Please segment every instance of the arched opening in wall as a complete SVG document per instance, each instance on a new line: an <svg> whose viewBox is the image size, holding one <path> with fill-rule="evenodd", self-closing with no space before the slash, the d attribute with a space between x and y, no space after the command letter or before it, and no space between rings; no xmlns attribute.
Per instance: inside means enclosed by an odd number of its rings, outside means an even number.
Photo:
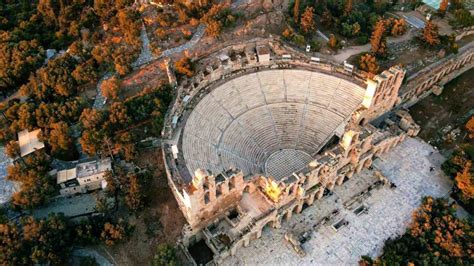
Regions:
<svg viewBox="0 0 474 266"><path fill-rule="evenodd" d="M204 190L209 190L209 179L206 175L204 182L203 181L203 186Z"/></svg>
<svg viewBox="0 0 474 266"><path fill-rule="evenodd" d="M373 104L373 105L377 105L379 101L379 100L381 97L381 95L379 94L377 94L374 99Z"/></svg>
<svg viewBox="0 0 474 266"><path fill-rule="evenodd" d="M324 190L323 194L323 198L326 197L331 196L333 192L332 192L326 187Z"/></svg>
<svg viewBox="0 0 474 266"><path fill-rule="evenodd" d="M236 177L232 176L229 181L228 183L229 191L235 188L235 178Z"/></svg>
<svg viewBox="0 0 474 266"><path fill-rule="evenodd" d="M204 203L207 204L210 202L210 195L209 191L205 193L204 196Z"/></svg>
<svg viewBox="0 0 474 266"><path fill-rule="evenodd" d="M391 148L395 148L397 145L398 144L397 141L393 141L391 145Z"/></svg>
<svg viewBox="0 0 474 266"><path fill-rule="evenodd" d="M216 198L219 198L222 194L222 184L219 184L216 188Z"/></svg>
<svg viewBox="0 0 474 266"><path fill-rule="evenodd" d="M292 212L298 214L296 213L300 213L298 212L299 210L299 205L297 205L293 208Z"/></svg>
<svg viewBox="0 0 474 266"><path fill-rule="evenodd" d="M262 234L267 232L271 231L271 228L273 228L275 223L275 221L271 220L269 221L263 226L261 230L262 232Z"/></svg>
<svg viewBox="0 0 474 266"><path fill-rule="evenodd" d="M340 138L338 137L339 136L333 135L327 143L321 148L320 149L317 154L321 154L330 147L331 147L339 143Z"/></svg>
<svg viewBox="0 0 474 266"><path fill-rule="evenodd" d="M342 184L343 182L343 184L349 180L349 177L346 175L345 174Z"/></svg>
<svg viewBox="0 0 474 266"><path fill-rule="evenodd" d="M366 118L362 118L359 123L360 126L364 126L366 123Z"/></svg>
<svg viewBox="0 0 474 266"><path fill-rule="evenodd" d="M368 168L372 165L372 161L370 158L364 161L364 168Z"/></svg>
<svg viewBox="0 0 474 266"><path fill-rule="evenodd" d="M289 187L288 190L288 195L292 195L294 193L295 189L295 187L291 186L293 187Z"/></svg>
<svg viewBox="0 0 474 266"><path fill-rule="evenodd" d="M382 152L381 153L381 149L377 149L374 153L375 156L379 156Z"/></svg>
<svg viewBox="0 0 474 266"><path fill-rule="evenodd" d="M249 185L245 186L245 187L243 191L243 193L250 193L250 185Z"/></svg>
<svg viewBox="0 0 474 266"><path fill-rule="evenodd" d="M302 206L302 211L303 211L309 207L311 206L305 201Z"/></svg>

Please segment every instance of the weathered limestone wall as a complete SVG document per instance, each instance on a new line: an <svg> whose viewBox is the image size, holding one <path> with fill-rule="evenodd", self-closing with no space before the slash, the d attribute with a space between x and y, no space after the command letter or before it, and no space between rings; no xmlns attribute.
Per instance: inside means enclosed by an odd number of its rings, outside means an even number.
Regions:
<svg viewBox="0 0 474 266"><path fill-rule="evenodd" d="M290 219L294 212L299 213L305 204L310 205L323 196L324 192L332 189L363 169L371 166L374 157L386 152L409 136L415 136L420 130L408 113L401 109L390 115L379 128L366 123L392 111L397 107L404 106L416 101L432 91L433 84L442 85L458 73L473 65L473 45L461 48L457 55L452 55L410 77L405 85L401 84L405 78L405 70L398 66L393 67L367 81L358 71L349 71L342 66L308 57L299 53L293 52L279 42L267 40L264 44L271 48L269 55L263 48L257 57L256 47L261 46L262 42L247 43L227 48L222 52L224 60L218 60L208 64L205 70L179 84L176 101L167 115L163 137L174 141L179 140L179 129L181 121L186 121L186 109L192 108L193 101L197 102L204 94L230 77L246 74L269 68L299 68L325 72L361 84L366 83L366 94L360 107L352 113L345 129L341 131L342 137L339 143L314 158L306 168L277 182L281 192L276 202L271 202L271 207L258 217L253 217L251 221L242 219L243 225L232 225L241 229L238 234L232 237L229 249L218 249L212 240L213 236L207 227L217 221L228 219L226 212L237 207L242 198L243 193L261 193L265 195L265 189L271 181L268 177L244 177L241 171L230 170L223 174L213 175L204 171L198 171L192 176L183 176L180 169L184 169L182 164L170 155L169 146L164 145L163 150L169 185L178 202L180 208L189 223L185 230L182 244L186 246L198 237L203 238L216 254L215 262L226 256L234 254L238 247L247 245L251 239L259 238L264 226L279 227L283 219ZM179 117L177 125L171 126L171 120Z"/></svg>
<svg viewBox="0 0 474 266"><path fill-rule="evenodd" d="M399 66L394 66L378 75L375 76L372 80L368 80L367 92L364 105L367 109L364 113L364 117L368 122L387 112L391 111L395 105L399 102L399 90L402 84L406 71Z"/></svg>
<svg viewBox="0 0 474 266"><path fill-rule="evenodd" d="M404 107L408 107L414 104L421 99L425 97L433 92L437 94L441 93L442 89L442 86L448 82L474 66L474 42L460 48L458 54L452 54L425 68L407 78L406 84L402 88L400 94L401 102Z"/></svg>
<svg viewBox="0 0 474 266"><path fill-rule="evenodd" d="M279 228L282 222L291 218L293 214L301 212L304 204L311 205L318 199L322 198L325 191L334 189L335 185L341 185L346 178L351 178L354 174L372 165L373 157L387 152L401 142L408 136L417 134L419 129L406 111L399 111L396 115L386 120L386 127L382 130L369 124L363 127L352 125L352 129L348 130L339 144L319 156L304 169L278 182L281 193L277 202L264 213L258 217L253 217L252 222L242 225L237 224L233 227L245 228L234 238L229 238L233 241L227 248L221 249L215 245L215 237L207 228L203 228L203 236L215 254L214 261L218 262L230 255L235 254L236 250L242 246L247 246L252 239L260 238L265 225L274 228ZM256 191L265 195L265 186L268 181L265 177L258 177L244 181L246 187L251 185L252 189L246 192L252 193ZM228 219L222 212L220 216L207 221L208 225ZM188 237L192 237L192 232L188 232Z"/></svg>

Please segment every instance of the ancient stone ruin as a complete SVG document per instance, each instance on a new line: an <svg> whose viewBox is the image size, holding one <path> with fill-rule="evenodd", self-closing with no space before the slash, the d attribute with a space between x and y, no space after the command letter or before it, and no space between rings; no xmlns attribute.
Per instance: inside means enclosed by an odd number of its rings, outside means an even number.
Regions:
<svg viewBox="0 0 474 266"><path fill-rule="evenodd" d="M180 244L188 257L195 262L193 247L199 245L201 251L208 250L208 258L195 263L206 263L211 259L216 262L235 253L239 247L248 245L251 240L260 237L264 226L278 227L294 213L301 212L304 204L311 205L335 187L371 165L375 157L388 151L409 136L416 136L420 129L403 107L435 89L436 82L473 62L473 49L461 50L456 59L447 57L443 68L408 78L417 82L404 84L405 74L403 67L395 66L370 79L350 66L334 64L319 58L309 58L274 40L258 40L249 43L227 47L203 58L208 63L205 70L182 82L177 88L178 97L168 113L163 132L163 149L169 185L187 221Z"/></svg>

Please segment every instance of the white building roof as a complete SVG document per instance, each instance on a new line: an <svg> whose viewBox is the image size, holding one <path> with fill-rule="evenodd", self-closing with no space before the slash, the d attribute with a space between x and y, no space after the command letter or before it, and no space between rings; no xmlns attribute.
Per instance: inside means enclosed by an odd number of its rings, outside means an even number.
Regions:
<svg viewBox="0 0 474 266"><path fill-rule="evenodd" d="M65 182L69 180L75 179L77 176L76 168L71 168L73 169L69 169L58 171L57 176L57 184L60 184Z"/></svg>
<svg viewBox="0 0 474 266"><path fill-rule="evenodd" d="M91 176L96 174L103 173L107 171L112 169L111 160L110 158L100 160L95 160L83 163L77 164L74 168L58 171L57 176L57 185L73 179Z"/></svg>
<svg viewBox="0 0 474 266"><path fill-rule="evenodd" d="M107 157L107 159L100 160L96 160L88 162L83 163L76 165L77 173L77 177L79 178L93 175L99 173L105 172L112 169L111 163L111 159Z"/></svg>
<svg viewBox="0 0 474 266"><path fill-rule="evenodd" d="M22 157L27 155L37 150L39 150L45 147L44 143L40 141L39 142L38 135L41 131L41 129L38 129L31 132L29 132L25 128L25 130L19 132L18 135L20 149L20 153Z"/></svg>

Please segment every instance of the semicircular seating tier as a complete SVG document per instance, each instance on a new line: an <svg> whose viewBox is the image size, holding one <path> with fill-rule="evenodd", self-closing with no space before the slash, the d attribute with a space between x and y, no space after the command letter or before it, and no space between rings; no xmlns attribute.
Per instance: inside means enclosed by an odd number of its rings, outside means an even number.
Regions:
<svg viewBox="0 0 474 266"><path fill-rule="evenodd" d="M268 70L245 75L228 81L217 87L201 99L187 119L182 137L182 151L188 169L192 177L197 169L206 169L216 174L233 167L241 170L246 174L265 174L265 164L268 158L276 152L284 150L294 150L313 155L333 136L335 131L362 102L365 90L356 84L341 78L317 72L290 69L288 70ZM271 165L279 165L273 161Z"/></svg>

